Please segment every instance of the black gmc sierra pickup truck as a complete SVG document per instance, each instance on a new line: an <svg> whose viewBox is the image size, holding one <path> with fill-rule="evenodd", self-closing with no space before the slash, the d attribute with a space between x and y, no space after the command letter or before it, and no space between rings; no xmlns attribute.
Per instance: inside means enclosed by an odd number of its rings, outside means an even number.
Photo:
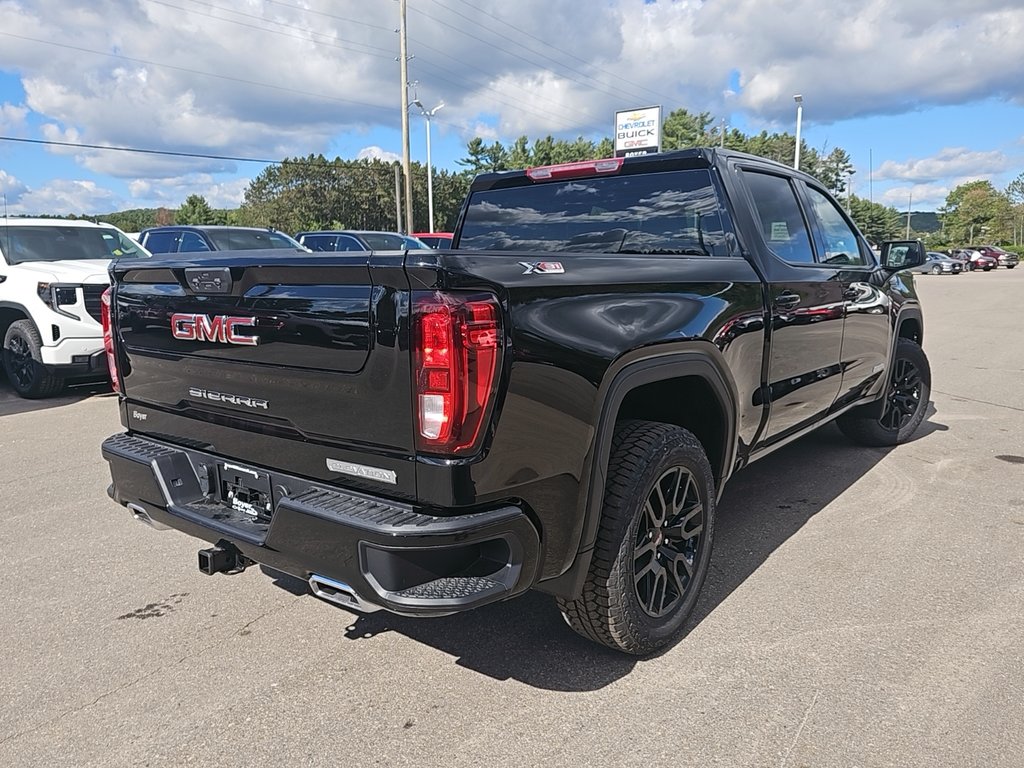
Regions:
<svg viewBox="0 0 1024 768"><path fill-rule="evenodd" d="M922 348L923 320L911 277L900 270L923 262L920 242L885 243L878 258L846 214L816 179L773 162L728 151L700 149L482 175L472 185L455 232L453 250L394 252L227 252L121 259L111 266L112 287L104 297L105 344L125 431L102 444L114 480L108 493L142 522L182 531L214 545L198 553L203 572L236 572L254 563L307 580L315 595L353 609L425 616L451 614L535 589L551 593L573 629L596 641L632 654L646 654L679 638L709 568L717 500L732 472L834 418L850 438L876 447L909 439L926 414L931 374Z"/></svg>

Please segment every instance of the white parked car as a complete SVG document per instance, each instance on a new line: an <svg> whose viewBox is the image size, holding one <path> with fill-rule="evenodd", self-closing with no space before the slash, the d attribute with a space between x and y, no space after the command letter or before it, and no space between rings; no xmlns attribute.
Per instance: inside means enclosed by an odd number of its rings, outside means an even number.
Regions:
<svg viewBox="0 0 1024 768"><path fill-rule="evenodd" d="M24 398L40 398L58 394L68 379L106 376L107 370L100 319L101 296L109 283L107 270L111 259L123 256L148 256L144 249L111 225L69 220L0 218L0 336L3 340L3 365L10 386Z"/></svg>

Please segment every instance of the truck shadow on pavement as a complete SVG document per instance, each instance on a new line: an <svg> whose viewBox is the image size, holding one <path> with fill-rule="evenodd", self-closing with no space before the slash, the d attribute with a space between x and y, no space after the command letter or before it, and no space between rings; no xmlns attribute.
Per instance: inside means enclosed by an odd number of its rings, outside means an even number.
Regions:
<svg viewBox="0 0 1024 768"><path fill-rule="evenodd" d="M770 556L822 509L848 490L886 456L890 449L866 448L852 444L831 424L759 461L733 476L719 505L711 569L700 600L689 622L688 632L700 624ZM626 656L584 640L566 626L552 598L534 591L518 598L445 618L411 619L382 612L355 617L344 636L350 640L369 641L381 633L395 632L456 657L456 664L496 679L513 679L541 689L571 692L596 691L627 675L635 665L653 661ZM914 440L948 428L929 419L920 426ZM929 405L928 417L935 415L934 407ZM685 636L674 648L686 645Z"/></svg>
<svg viewBox="0 0 1024 768"><path fill-rule="evenodd" d="M113 396L113 392L109 381L103 381L71 384L67 385L61 394L54 397L34 400L21 398L10 385L1 366L0 368L0 417L61 407L96 396Z"/></svg>

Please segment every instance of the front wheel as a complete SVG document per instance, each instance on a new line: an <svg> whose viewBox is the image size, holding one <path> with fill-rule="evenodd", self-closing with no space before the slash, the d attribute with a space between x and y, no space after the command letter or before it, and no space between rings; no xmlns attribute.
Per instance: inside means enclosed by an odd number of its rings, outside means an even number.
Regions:
<svg viewBox="0 0 1024 768"><path fill-rule="evenodd" d="M9 382L16 392L23 398L33 399L49 397L58 393L63 389L64 383L60 377L55 375L43 364L41 355L42 339L32 320L17 320L9 326L5 335L3 350L3 364Z"/></svg>
<svg viewBox="0 0 1024 768"><path fill-rule="evenodd" d="M930 273L933 275L940 275L942 272L941 266L935 265L930 269Z"/></svg>
<svg viewBox="0 0 1024 768"><path fill-rule="evenodd" d="M1011 270L1014 269L1016 265L1014 264L1008 264L1006 268Z"/></svg>
<svg viewBox="0 0 1024 768"><path fill-rule="evenodd" d="M648 654L674 642L683 634L685 621L694 608L710 562L715 515L715 487L711 468L701 443L687 430L672 425L642 420L619 423L614 434L599 534L581 597L571 600L559 599L559 607L570 626L581 635L620 651L636 655Z"/></svg>
<svg viewBox="0 0 1024 768"><path fill-rule="evenodd" d="M909 338L899 338L897 344L890 372L887 392L880 417L878 413L878 404L872 404L855 409L840 417L837 421L839 427L848 438L865 445L881 447L899 445L909 440L923 420L930 396L930 365L921 347Z"/></svg>

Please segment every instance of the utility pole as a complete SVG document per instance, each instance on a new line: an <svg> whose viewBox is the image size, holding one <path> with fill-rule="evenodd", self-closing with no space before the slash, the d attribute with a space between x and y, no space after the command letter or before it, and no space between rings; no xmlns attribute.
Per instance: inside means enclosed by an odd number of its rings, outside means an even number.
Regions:
<svg viewBox="0 0 1024 768"><path fill-rule="evenodd" d="M396 162L394 168L395 203L396 207L396 231L402 230L402 216L401 193L401 174L399 166Z"/></svg>
<svg viewBox="0 0 1024 768"><path fill-rule="evenodd" d="M405 200L405 228L406 234L411 234L414 228L413 219L411 167L410 154L410 132L408 108L409 104L408 95L408 64L406 19L407 13L407 0L399 0L400 14L400 66L401 88L401 118L403 159L402 164L404 176Z"/></svg>
<svg viewBox="0 0 1024 768"><path fill-rule="evenodd" d="M912 195L912 189L909 194L908 201L908 205L906 227L906 239L910 240L911 219Z"/></svg>

